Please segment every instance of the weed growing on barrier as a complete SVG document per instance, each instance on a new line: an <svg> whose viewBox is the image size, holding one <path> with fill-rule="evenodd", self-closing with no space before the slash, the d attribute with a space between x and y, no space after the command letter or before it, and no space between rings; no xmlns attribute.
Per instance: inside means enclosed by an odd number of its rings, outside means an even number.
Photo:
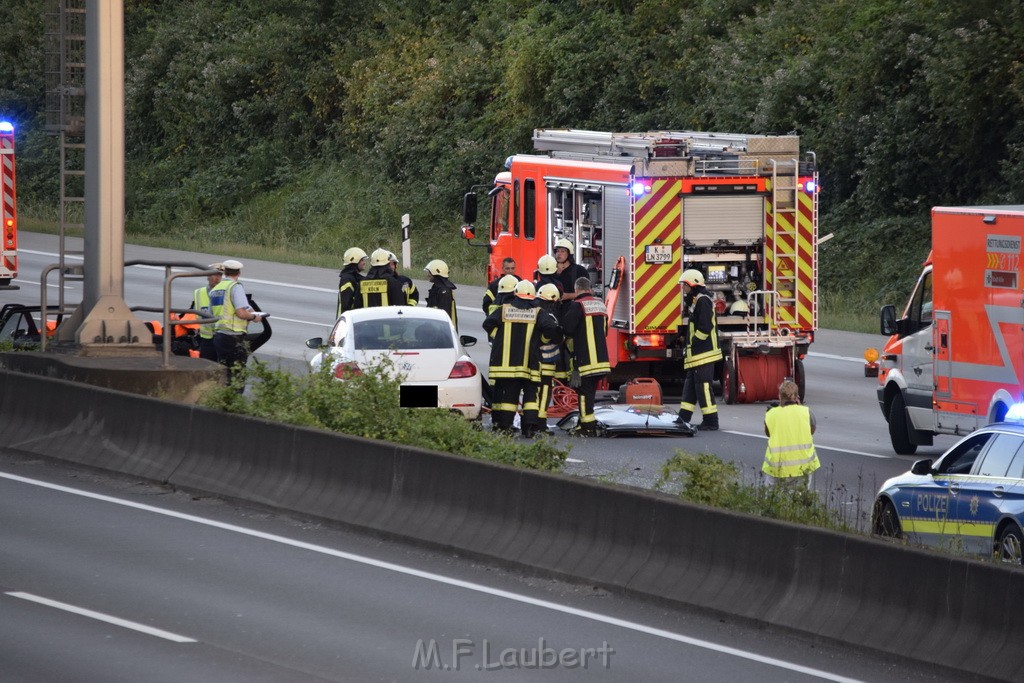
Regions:
<svg viewBox="0 0 1024 683"><path fill-rule="evenodd" d="M856 526L850 524L846 513L829 505L804 479L781 485L772 485L760 472L750 483L736 463L726 462L710 453L692 454L678 449L675 455L663 464L661 476L655 488L678 487L680 498L691 502L803 524L846 531L853 531Z"/></svg>
<svg viewBox="0 0 1024 683"><path fill-rule="evenodd" d="M478 425L446 410L399 408L400 378L386 366L369 368L342 381L335 380L329 365L316 373L300 376L269 368L266 364L252 360L246 376L235 379L243 385L248 379L248 388L245 394L238 393L239 384L216 388L204 395L201 403L207 407L297 425L325 429L336 432L397 443L538 470L557 471L562 469L567 453L550 438L524 441L482 430Z"/></svg>

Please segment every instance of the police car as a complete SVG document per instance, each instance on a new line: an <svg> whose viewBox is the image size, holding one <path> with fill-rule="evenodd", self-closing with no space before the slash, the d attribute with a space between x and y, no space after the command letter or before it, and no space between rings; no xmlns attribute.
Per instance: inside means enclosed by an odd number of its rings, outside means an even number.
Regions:
<svg viewBox="0 0 1024 683"><path fill-rule="evenodd" d="M989 425L969 434L936 460L918 460L910 471L885 482L878 493L873 507L872 530L877 535L906 539L910 542L970 554L990 557L994 554L1006 563L1021 564L1024 520L1024 425L1012 422ZM1014 406L1006 419L1013 420L1018 413L1024 417L1024 406Z"/></svg>

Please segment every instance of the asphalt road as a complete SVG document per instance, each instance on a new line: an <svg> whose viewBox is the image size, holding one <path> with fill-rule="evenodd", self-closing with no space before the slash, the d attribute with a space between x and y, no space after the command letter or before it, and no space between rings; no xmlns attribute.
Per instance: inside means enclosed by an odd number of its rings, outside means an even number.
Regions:
<svg viewBox="0 0 1024 683"><path fill-rule="evenodd" d="M807 361L807 403L815 413L818 425L815 440L823 466L816 476L815 486L833 503L850 511L848 522L864 525L874 495L885 479L908 470L914 459L937 456L956 440L951 437L938 437L933 447L920 449L916 456L897 456L891 451L886 424L875 399L875 380L863 377L861 353L868 345L881 345L882 336L820 330ZM720 406L722 431L692 437L651 437L577 440L559 437L572 445L569 473L648 488L656 484L663 463L679 449L691 452L709 452L742 465L745 476L753 480L762 461L766 440L763 434L764 404ZM301 372L314 353L303 345L306 338L327 335L333 322L336 302L337 271L246 259L241 281L265 311L271 312L274 334L256 356L274 365ZM19 291L0 292L0 301L39 302L39 274L46 265L56 262L56 236L21 233ZM489 348L480 326L484 317L479 307L484 287L460 286L456 293L460 308L460 333L478 336L480 343L468 349L476 362L486 368ZM161 305L164 269L138 266L126 269L125 298L129 305ZM224 260L232 255L158 249L126 245L126 258L207 263ZM171 301L177 306L187 306L193 289L203 283L203 278L176 280ZM81 300L81 284L74 283L66 298L72 302ZM429 285L417 280L423 297ZM50 301L56 299L51 275ZM71 240L70 248L80 248L79 240Z"/></svg>
<svg viewBox="0 0 1024 683"><path fill-rule="evenodd" d="M210 499L200 499L145 483L0 451L0 678L9 681L247 681L535 680L682 681L954 681L948 673L828 643L817 642L726 618L623 597L585 586L531 577L469 560Z"/></svg>

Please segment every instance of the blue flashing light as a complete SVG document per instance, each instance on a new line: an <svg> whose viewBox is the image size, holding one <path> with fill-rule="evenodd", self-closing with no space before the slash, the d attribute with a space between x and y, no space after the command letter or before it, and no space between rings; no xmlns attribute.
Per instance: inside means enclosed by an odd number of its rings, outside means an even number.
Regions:
<svg viewBox="0 0 1024 683"><path fill-rule="evenodd" d="M631 191L634 197L638 197L643 195L651 190L651 186L640 181L634 181L631 186Z"/></svg>
<svg viewBox="0 0 1024 683"><path fill-rule="evenodd" d="M0 121L0 133L10 134L14 132L14 125L6 121Z"/></svg>
<svg viewBox="0 0 1024 683"><path fill-rule="evenodd" d="M1006 414L1003 421L1009 423L1024 424L1024 403L1016 403L1011 405Z"/></svg>
<svg viewBox="0 0 1024 683"><path fill-rule="evenodd" d="M817 192L819 188L818 184L814 181L807 181L804 186L805 191L811 194Z"/></svg>

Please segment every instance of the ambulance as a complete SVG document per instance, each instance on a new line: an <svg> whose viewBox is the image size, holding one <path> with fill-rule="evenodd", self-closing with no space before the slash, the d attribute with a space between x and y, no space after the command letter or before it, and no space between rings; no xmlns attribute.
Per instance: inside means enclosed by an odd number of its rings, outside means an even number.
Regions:
<svg viewBox="0 0 1024 683"><path fill-rule="evenodd" d="M881 352L878 367L878 403L886 419L893 449L899 454L913 454L920 445L931 445L935 434L965 435L989 423L1003 421L1010 406L1021 401L1024 388L1024 285L1021 278L1021 252L1024 239L1024 206L939 207L932 209L932 249L901 317L897 319L893 305L881 309L881 333L891 336Z"/></svg>

